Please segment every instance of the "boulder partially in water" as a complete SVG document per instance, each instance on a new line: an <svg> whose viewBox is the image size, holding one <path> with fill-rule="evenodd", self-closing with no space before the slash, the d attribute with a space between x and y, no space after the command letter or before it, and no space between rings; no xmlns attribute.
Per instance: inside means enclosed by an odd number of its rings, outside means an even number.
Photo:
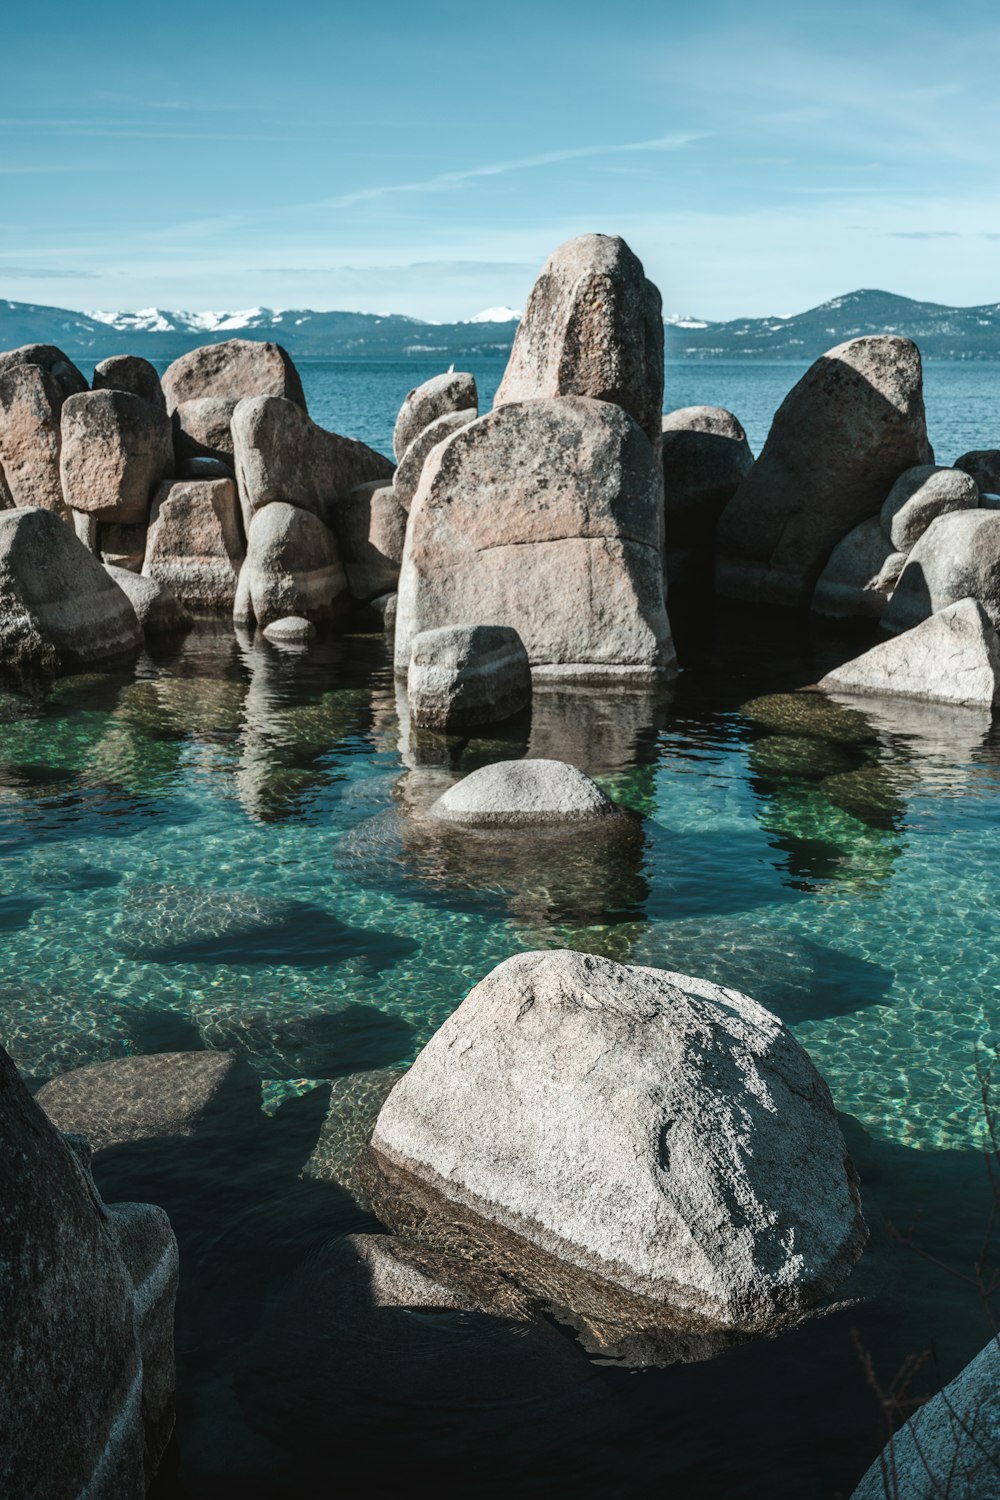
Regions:
<svg viewBox="0 0 1000 1500"><path fill-rule="evenodd" d="M456 732L482 724L500 722L526 710L531 704L531 672L527 654L518 633L510 627L489 625L453 625L421 633L413 639L407 679L407 694L411 723L417 728L428 728L444 732Z"/></svg>
<svg viewBox="0 0 1000 1500"><path fill-rule="evenodd" d="M106 571L130 601L145 634L149 638L176 633L190 628L193 622L190 613L166 585L150 576L143 576L131 570L105 563Z"/></svg>
<svg viewBox="0 0 1000 1500"><path fill-rule="evenodd" d="M170 420L162 408L122 390L105 389L69 397L62 410L60 467L65 502L76 511L93 515L100 521L127 524L144 523L148 518L152 494L159 484L173 475L174 457Z"/></svg>
<svg viewBox="0 0 1000 1500"><path fill-rule="evenodd" d="M970 596L983 607L995 627L1000 629L1000 512L983 509L964 509L936 517L913 547L882 619L882 628L893 634L909 630L937 612Z"/></svg>
<svg viewBox="0 0 1000 1500"><path fill-rule="evenodd" d="M834 348L816 361L784 400L775 417L763 451L721 515L717 532L717 591L727 598L795 607L807 606L819 577L835 546L855 527L878 512L896 479L907 469L934 461L927 437L919 350L911 341L891 334L857 338Z"/></svg>
<svg viewBox="0 0 1000 1500"><path fill-rule="evenodd" d="M254 514L248 533L247 554L241 570L233 615L238 624L257 623L260 627L293 614L314 621L329 620L349 608L349 588L334 534L318 517L293 505L273 502Z"/></svg>
<svg viewBox="0 0 1000 1500"><path fill-rule="evenodd" d="M753 466L754 458L741 422L729 411L715 406L696 406L673 410L662 417L662 449L665 509L665 545L668 550L680 548L710 548L721 512Z"/></svg>
<svg viewBox="0 0 1000 1500"><path fill-rule="evenodd" d="M504 405L460 430L428 456L411 512L399 588L395 644L395 670L406 673L413 637L423 631L463 621L482 621L518 630L534 670L552 678L653 681L674 670L675 658L664 601L661 549L661 477L658 460L635 421L611 402L566 397Z"/></svg>
<svg viewBox="0 0 1000 1500"><path fill-rule="evenodd" d="M317 637L316 626L309 620L300 616L286 616L272 622L265 627L263 633L266 639L277 644L304 645Z"/></svg>
<svg viewBox="0 0 1000 1500"><path fill-rule="evenodd" d="M587 233L563 244L546 260L531 293L493 406L564 396L580 396L617 404L633 417L660 455L664 370L664 344L660 292L645 276L643 265L622 238Z"/></svg>
<svg viewBox="0 0 1000 1500"><path fill-rule="evenodd" d="M29 1094L5 1052L0 1050L0 1239L0 1331L6 1364L0 1390L0 1489L6 1495L87 1496L89 1500L142 1500L173 1427L173 1309L177 1280L177 1247L165 1213L145 1203L103 1204L90 1174L87 1142L61 1136Z"/></svg>
<svg viewBox="0 0 1000 1500"><path fill-rule="evenodd" d="M45 369L30 363L11 364L5 369L0 359L0 471L3 475L6 504L10 506L40 506L59 515L65 514L60 468L61 437L60 418L64 399L56 381Z"/></svg>
<svg viewBox="0 0 1000 1500"><path fill-rule="evenodd" d="M575 767L555 760L518 760L497 762L473 772L444 793L430 808L430 817L477 828L534 826L622 816L616 806L593 780Z"/></svg>
<svg viewBox="0 0 1000 1500"><path fill-rule="evenodd" d="M178 358L168 367L161 380L168 407L171 412L183 402L209 397L235 402L247 397L260 395L287 398L305 411L306 403L299 375L287 351L276 343L243 339L234 339L199 347Z"/></svg>
<svg viewBox="0 0 1000 1500"><path fill-rule="evenodd" d="M57 671L127 654L142 645L142 630L128 597L66 524L48 509L23 508L0 513L0 661L17 669Z"/></svg>
<svg viewBox="0 0 1000 1500"><path fill-rule="evenodd" d="M177 481L161 486L153 499L143 569L145 575L167 586L183 604L196 609L232 610L244 551L239 522L239 507L235 483L230 479Z"/></svg>
<svg viewBox="0 0 1000 1500"><path fill-rule="evenodd" d="M828 1088L799 1044L779 1019L745 996L704 981L568 951L521 954L501 964L477 986L426 1046L381 1109L362 1173L379 1217L392 1228L503 1269L533 1295L574 1310L585 1320L637 1329L665 1324L709 1331L765 1332L797 1317L840 1284L860 1254L867 1236L853 1170Z"/></svg>
<svg viewBox="0 0 1000 1500"><path fill-rule="evenodd" d="M473 417L478 413L478 393L474 376L467 373L450 371L432 378L407 393L396 420L393 439L393 449L397 462L401 462L407 450L428 426L448 414L471 412Z"/></svg>
<svg viewBox="0 0 1000 1500"><path fill-rule="evenodd" d="M159 375L154 365L142 357L128 354L119 354L111 357L97 364L94 371L93 390L111 389L127 392L164 409L166 404Z"/></svg>
<svg viewBox="0 0 1000 1500"><path fill-rule="evenodd" d="M891 640L885 641L826 675L819 684L822 688L853 694L902 696L967 706L1000 704L1000 639L985 611L973 598L966 598L941 610Z"/></svg>

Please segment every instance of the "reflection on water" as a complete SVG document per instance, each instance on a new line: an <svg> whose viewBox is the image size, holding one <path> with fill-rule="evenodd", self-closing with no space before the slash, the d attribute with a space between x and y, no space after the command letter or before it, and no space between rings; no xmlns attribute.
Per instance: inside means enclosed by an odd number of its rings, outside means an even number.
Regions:
<svg viewBox="0 0 1000 1500"><path fill-rule="evenodd" d="M183 1469L188 1496L281 1494L278 1476L323 1472L305 1417L285 1430L282 1414L297 1402L332 1451L365 1433L403 1477L447 1465L448 1402L459 1401L470 1456L523 1422L524 1451L506 1450L495 1480L524 1487L533 1454L538 1493L552 1493L553 1474L588 1495L671 1469L683 1494L845 1494L873 1456L878 1426L855 1370L847 1326L856 1319L888 1363L935 1339L948 1374L985 1342L977 1312L946 1277L890 1246L882 1218L910 1221L930 1202L951 1227L947 1251L974 1257L981 1233L975 1052L1000 1038L1000 861L1000 738L987 718L787 692L818 679L817 660L742 632L706 648L669 694L544 689L527 720L467 740L412 736L381 637L341 637L295 655L208 627L142 657L133 672L85 674L0 699L0 1033L32 1085L80 1064L147 1052L226 1048L244 1057L263 1083L265 1105L209 1142L167 1143L156 1157L123 1147L97 1167L107 1196L156 1198L176 1217L186 1272L179 1327ZM352 1163L387 1086L478 979L514 951L559 944L702 976L748 991L790 1022L849 1116L874 1241L847 1290L874 1303L778 1339L640 1380L586 1366L566 1329L511 1332L510 1318L378 1309L356 1291L374 1273L362 1255L320 1246L376 1227L359 1196ZM429 824L426 811L446 787L478 765L523 754L568 759L593 774L629 814L613 831L487 834ZM284 1407L269 1383L275 1329L295 1330L318 1297L327 1359L308 1400L293 1379ZM765 1447L775 1402L785 1415L780 1479ZM709 1415L724 1409L734 1455L719 1454ZM416 1418L412 1390L377 1351L428 1389ZM514 1418L510 1384L527 1370L524 1399ZM364 1380L353 1357L372 1338ZM495 1359L493 1383L469 1372ZM302 1328L303 1361L319 1358Z"/></svg>

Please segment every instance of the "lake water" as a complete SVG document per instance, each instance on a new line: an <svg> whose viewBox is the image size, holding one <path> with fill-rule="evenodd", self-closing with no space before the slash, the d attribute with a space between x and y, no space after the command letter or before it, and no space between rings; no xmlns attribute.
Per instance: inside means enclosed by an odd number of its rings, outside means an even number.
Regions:
<svg viewBox="0 0 1000 1500"><path fill-rule="evenodd" d="M168 1208L182 1247L178 1321L178 1448L156 1492L164 1500L330 1495L346 1482L366 1494L434 1484L445 1493L623 1496L653 1485L678 1496L832 1500L850 1493L882 1439L853 1338L854 1329L886 1382L906 1355L932 1350L917 1385L948 1379L985 1343L990 1331L977 1293L942 1264L966 1274L980 1251L990 1206L977 1067L1000 1043L1000 735L984 716L894 711L821 723L771 695L812 681L855 649L834 637L791 638L787 625L723 610L675 622L683 675L663 694L538 692L529 727L460 746L427 766L401 731L389 654L379 635L345 635L299 656L234 636L226 621L143 655L133 671L81 675L0 698L0 1035L33 1085L80 1064L137 1053L222 1047L243 1055L261 1078L264 1108L213 1140L107 1153L95 1170L108 1199L152 1199ZM465 1314L416 1315L374 1370L368 1339L351 1344L334 1292L309 1293L331 1237L378 1227L346 1191L308 1168L331 1097L350 1093L360 1074L404 1066L483 974L512 952L564 945L709 977L745 990L786 1019L830 1083L859 1172L872 1242L843 1293L852 1305L716 1359L639 1372L589 1362L564 1329L543 1360L522 1330L492 1319L487 1341ZM459 861L424 838L412 815L453 778L486 761L530 753L576 762L643 819L641 841L608 862L573 844ZM400 396L433 368L328 362L302 369L314 416L385 449ZM944 457L993 443L992 366L930 366L927 381L931 429ZM791 367L681 367L667 377L676 404L709 401L736 409L758 448L771 410L797 374Z"/></svg>

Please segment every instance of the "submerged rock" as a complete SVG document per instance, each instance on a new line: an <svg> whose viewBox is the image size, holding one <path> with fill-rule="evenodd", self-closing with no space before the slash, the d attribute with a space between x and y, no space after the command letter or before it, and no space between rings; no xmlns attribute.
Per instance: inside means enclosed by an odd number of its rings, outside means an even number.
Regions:
<svg viewBox="0 0 1000 1500"><path fill-rule="evenodd" d="M543 760L520 760L495 763L473 772L442 795L430 809L430 817L474 827L524 826L620 816L615 804L585 773L563 762Z"/></svg>
<svg viewBox="0 0 1000 1500"><path fill-rule="evenodd" d="M588 397L618 405L635 419L659 454L662 426L664 347L660 292L645 276L642 264L622 238L588 233L566 242L549 257L536 281L516 333L508 364L493 406L564 396Z"/></svg>
<svg viewBox="0 0 1000 1500"><path fill-rule="evenodd" d="M254 515L248 533L246 558L241 569L233 616L238 624L256 623L261 627L294 614L314 621L332 619L349 607L349 588L334 534L317 516L290 504L272 503Z"/></svg>
<svg viewBox="0 0 1000 1500"><path fill-rule="evenodd" d="M940 610L911 629L878 645L826 675L820 682L822 688L860 695L897 695L964 705L995 705L1000 702L1000 639L985 611L974 599L968 598Z"/></svg>
<svg viewBox="0 0 1000 1500"><path fill-rule="evenodd" d="M230 479L183 481L162 485L153 499L142 573L168 587L183 604L193 608L224 610L233 609L244 551L239 522L238 500L235 483Z"/></svg>
<svg viewBox="0 0 1000 1500"><path fill-rule="evenodd" d="M1000 629L1000 512L978 509L967 509L939 516L931 522L910 553L882 620L883 629L894 634L906 631L950 605L970 597L980 604L996 628Z"/></svg>
<svg viewBox="0 0 1000 1500"><path fill-rule="evenodd" d="M478 414L478 394L474 376L467 373L449 371L427 381L407 394L396 420L393 439L393 449L396 460L400 462L407 450L427 427L448 414L472 412L473 417Z"/></svg>
<svg viewBox="0 0 1000 1500"><path fill-rule="evenodd" d="M263 634L269 641L280 644L305 644L317 637L316 626L306 618L299 616L286 616L272 622L264 628Z"/></svg>
<svg viewBox="0 0 1000 1500"><path fill-rule="evenodd" d="M895 550L908 553L938 515L978 507L979 492L974 480L961 470L928 464L909 469L897 479L882 507L880 518L883 531Z"/></svg>
<svg viewBox="0 0 1000 1500"><path fill-rule="evenodd" d="M382 1068L357 1071L331 1081L327 1112L313 1151L302 1169L302 1177L333 1184L344 1189L364 1208L370 1210L370 1204L357 1177L357 1164L371 1137L381 1108L392 1089L403 1075L403 1068Z"/></svg>
<svg viewBox="0 0 1000 1500"><path fill-rule="evenodd" d="M524 642L532 667L545 675L578 680L616 678L651 681L674 669L675 659L664 602L661 551L661 480L658 461L633 419L609 402L570 397L503 406L459 431L430 454L411 510L406 551L400 576L394 662L400 675L407 670L413 637L426 630L463 621L481 621L515 628Z"/></svg>
<svg viewBox="0 0 1000 1500"><path fill-rule="evenodd" d="M161 378L169 412L173 412L182 402L209 397L232 401L259 395L287 398L305 411L306 404L299 375L288 353L277 343L242 339L234 339L203 346L187 353L172 363Z"/></svg>
<svg viewBox="0 0 1000 1500"><path fill-rule="evenodd" d="M123 354L113 356L97 364L94 371L93 386L94 391L107 389L123 391L134 395L165 410L165 398L157 369L147 360L136 355Z"/></svg>
<svg viewBox="0 0 1000 1500"><path fill-rule="evenodd" d="M173 1309L177 1280L177 1247L165 1213L145 1203L103 1204L90 1175L87 1143L62 1137L26 1091L7 1055L0 1050L0 1244L0 1335L5 1353L4 1381L0 1384L0 1489L9 1496L87 1496L89 1500L142 1500L173 1427Z"/></svg>
<svg viewBox="0 0 1000 1500"><path fill-rule="evenodd" d="M861 745L874 743L878 737L862 713L832 702L820 692L774 693L742 704L739 712L752 722L773 733L801 736L848 745Z"/></svg>
<svg viewBox="0 0 1000 1500"><path fill-rule="evenodd" d="M517 955L486 976L432 1039L383 1105L362 1172L379 1217L392 1228L506 1271L533 1295L572 1309L593 1327L678 1325L708 1331L764 1332L793 1319L840 1284L867 1240L853 1171L828 1089L805 1053L779 1019L745 996L700 980L564 951Z"/></svg>
<svg viewBox="0 0 1000 1500"><path fill-rule="evenodd" d="M74 510L96 516L97 520L122 524L145 523L154 489L173 474L174 458L170 422L164 410L135 395L116 389L105 389L70 397L64 405L61 420L62 443L60 465L65 500Z"/></svg>
<svg viewBox="0 0 1000 1500"><path fill-rule="evenodd" d="M717 531L716 589L725 597L795 607L806 606L833 548L856 526L877 513L899 475L915 465L932 462L933 454L927 439L919 350L911 341L894 335L858 337L831 350L813 364L780 406L760 457L723 512Z"/></svg>
<svg viewBox="0 0 1000 1500"><path fill-rule="evenodd" d="M415 727L453 733L480 724L502 721L526 710L531 704L531 672L526 650L517 632L509 627L482 625L455 625L424 632L413 638L407 681L407 694L411 721Z"/></svg>

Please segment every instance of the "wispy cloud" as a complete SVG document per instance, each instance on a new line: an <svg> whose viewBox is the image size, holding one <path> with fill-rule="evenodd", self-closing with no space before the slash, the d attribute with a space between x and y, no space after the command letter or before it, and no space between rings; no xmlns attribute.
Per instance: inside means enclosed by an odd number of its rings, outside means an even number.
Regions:
<svg viewBox="0 0 1000 1500"><path fill-rule="evenodd" d="M957 231L923 230L917 231L887 231L887 237L899 239L916 240L927 240L961 238L961 233Z"/></svg>
<svg viewBox="0 0 1000 1500"><path fill-rule="evenodd" d="M518 171L534 169L569 161L628 153L678 150L708 137L708 132L686 132L638 142L607 144L553 151L497 163L441 173L429 178L406 183L373 186L355 191L326 201L326 207L343 208L393 195L448 191L472 180L499 176Z"/></svg>
<svg viewBox="0 0 1000 1500"><path fill-rule="evenodd" d="M53 267L34 267L19 265L9 265L0 263L0 277L15 279L34 279L55 280L102 279L100 274L88 270Z"/></svg>

